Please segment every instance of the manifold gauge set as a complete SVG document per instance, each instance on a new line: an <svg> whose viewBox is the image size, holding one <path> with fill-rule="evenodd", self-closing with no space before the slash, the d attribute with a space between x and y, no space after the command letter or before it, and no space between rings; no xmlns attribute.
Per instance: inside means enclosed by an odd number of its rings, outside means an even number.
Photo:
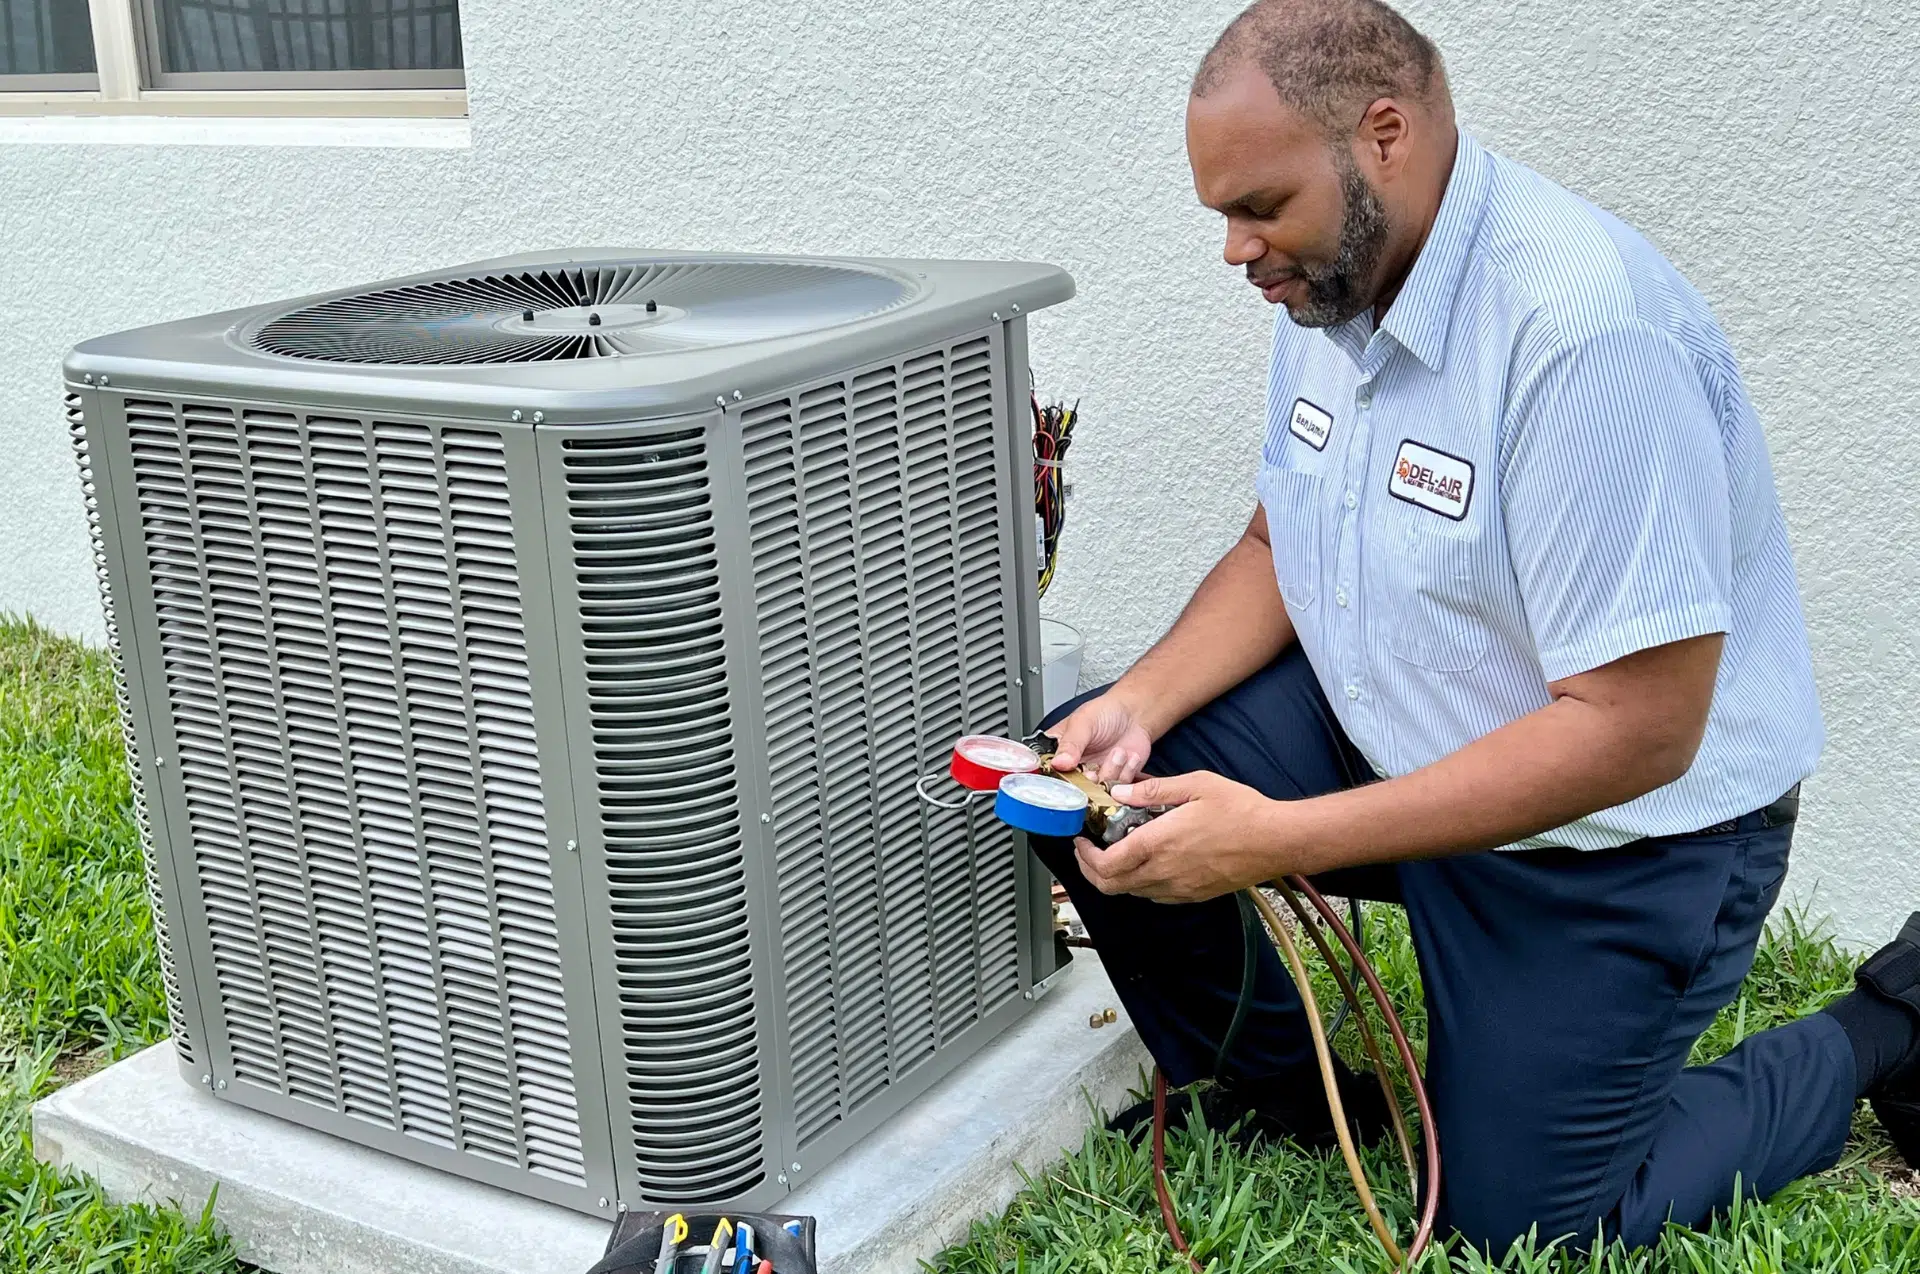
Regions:
<svg viewBox="0 0 1920 1274"><path fill-rule="evenodd" d="M1111 845L1159 813L1161 808L1128 806L1115 799L1106 786L1074 770L1057 772L1053 768L1054 741L1042 732L1022 741L983 735L966 736L954 744L947 775L962 791L956 797L942 798L928 790L939 774L924 775L916 786L921 799L941 809L963 808L974 801L992 799L995 816L1010 826L1033 835L1062 838L1083 835L1103 846Z"/></svg>

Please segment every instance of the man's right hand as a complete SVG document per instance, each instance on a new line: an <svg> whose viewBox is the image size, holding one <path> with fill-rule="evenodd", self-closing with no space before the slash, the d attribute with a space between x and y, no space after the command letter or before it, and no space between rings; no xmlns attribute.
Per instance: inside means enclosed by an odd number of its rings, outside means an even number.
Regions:
<svg viewBox="0 0 1920 1274"><path fill-rule="evenodd" d="M1152 748L1152 738L1132 708L1112 690L1086 702L1048 732L1057 744L1052 766L1061 770L1081 769L1101 783L1131 782L1139 777Z"/></svg>

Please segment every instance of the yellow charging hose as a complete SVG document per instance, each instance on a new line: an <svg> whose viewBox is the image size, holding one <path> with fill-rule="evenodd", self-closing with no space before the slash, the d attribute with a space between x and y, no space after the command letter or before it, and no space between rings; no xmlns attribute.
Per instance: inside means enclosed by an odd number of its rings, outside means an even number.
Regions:
<svg viewBox="0 0 1920 1274"><path fill-rule="evenodd" d="M1351 1009L1391 1113L1396 1141L1421 1207L1415 1235L1403 1254L1378 1207L1356 1147L1339 1092L1331 1049L1304 961L1287 926L1260 889L1247 890L1271 940L1284 957L1304 1007L1338 1143L1369 1224L1389 1257L1399 1268L1410 1268L1429 1246L1436 1221L1441 1173L1439 1149L1431 1108L1422 1078L1403 1028L1370 963L1336 912L1304 877L1291 876L1272 884L1333 973ZM1384 1057L1362 1011L1357 989L1339 963L1318 922L1300 899L1303 894L1346 950L1383 1017L1409 1081L1421 1123L1425 1182L1416 1171L1410 1136L1387 1074ZM1203 1269L1188 1249L1175 1214L1165 1169L1166 1089L1164 1074L1155 1068L1152 1158L1156 1192L1169 1237L1196 1272Z"/></svg>

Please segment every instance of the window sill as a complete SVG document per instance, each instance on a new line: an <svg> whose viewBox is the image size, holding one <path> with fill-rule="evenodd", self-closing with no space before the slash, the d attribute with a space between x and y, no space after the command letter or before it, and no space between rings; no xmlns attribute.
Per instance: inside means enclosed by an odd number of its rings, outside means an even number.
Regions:
<svg viewBox="0 0 1920 1274"><path fill-rule="evenodd" d="M240 117L257 118L296 117L465 118L468 104L464 89L413 90L379 89L136 90L118 98L95 91L0 92L0 117L101 116Z"/></svg>
<svg viewBox="0 0 1920 1274"><path fill-rule="evenodd" d="M0 116L0 144L113 145L306 146L465 149L471 145L469 122L466 118L286 117L177 116L144 114Z"/></svg>

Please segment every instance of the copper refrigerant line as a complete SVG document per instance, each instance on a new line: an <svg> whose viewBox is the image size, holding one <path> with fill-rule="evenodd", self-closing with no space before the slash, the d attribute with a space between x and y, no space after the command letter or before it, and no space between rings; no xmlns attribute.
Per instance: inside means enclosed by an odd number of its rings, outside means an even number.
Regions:
<svg viewBox="0 0 1920 1274"><path fill-rule="evenodd" d="M1302 876L1291 875L1271 883L1334 976L1345 1000L1337 1024L1350 1012L1391 1114L1395 1139L1420 1209L1415 1234L1403 1253L1374 1198L1340 1094L1329 1039L1304 961L1290 929L1260 888L1243 890L1240 901L1243 925L1259 925L1283 958L1303 1004L1338 1144L1360 1202L1376 1238L1396 1266L1409 1269L1429 1247L1435 1226L1441 1179L1440 1153L1428 1093L1402 1024L1357 938L1317 889ZM960 810L985 797L994 800L994 813L1016 828L1038 835L1083 835L1109 846L1159 811L1123 806L1101 784L1075 771L1051 769L1052 739L1038 734L1023 742L975 735L957 743L947 774L964 792L957 799L936 797L928 789L939 775L925 775L916 786L922 800L941 809ZM1387 1072L1385 1056L1364 1012L1358 989L1323 932L1322 922L1344 950L1384 1022L1409 1083L1421 1126L1421 1171L1417 1170L1411 1136ZM1166 1174L1167 1087L1164 1073L1156 1066L1153 1083L1152 1161L1156 1196L1169 1238L1197 1274L1203 1268L1191 1253L1179 1225ZM1246 985L1222 1050L1223 1058L1243 1018L1251 988Z"/></svg>

